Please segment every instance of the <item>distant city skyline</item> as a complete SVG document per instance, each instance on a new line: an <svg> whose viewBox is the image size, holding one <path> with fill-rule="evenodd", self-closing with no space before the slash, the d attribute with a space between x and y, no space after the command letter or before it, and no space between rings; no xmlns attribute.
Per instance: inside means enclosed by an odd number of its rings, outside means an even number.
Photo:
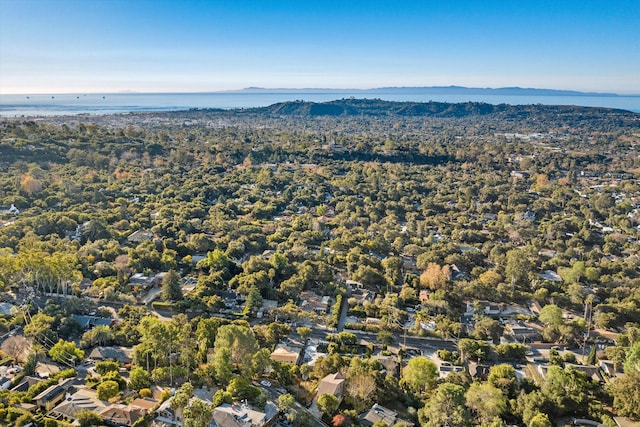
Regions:
<svg viewBox="0 0 640 427"><path fill-rule="evenodd" d="M89 0L3 0L0 4L0 94L152 92L202 92L236 90L248 87L364 89L391 86L413 86L522 87L640 95L640 0L495 1L392 1L243 1Z"/></svg>

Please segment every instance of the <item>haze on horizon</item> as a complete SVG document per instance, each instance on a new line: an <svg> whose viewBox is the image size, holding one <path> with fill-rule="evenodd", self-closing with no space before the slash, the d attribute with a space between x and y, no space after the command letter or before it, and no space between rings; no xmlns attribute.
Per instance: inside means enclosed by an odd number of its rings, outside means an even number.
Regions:
<svg viewBox="0 0 640 427"><path fill-rule="evenodd" d="M0 6L0 94L125 92L204 92L239 89L247 87L364 89L388 86L414 86L525 87L640 95L640 8L637 0L598 1L594 0L540 1L390 1L374 0L289 2L248 0L243 2L179 0L93 0L3 0Z"/></svg>

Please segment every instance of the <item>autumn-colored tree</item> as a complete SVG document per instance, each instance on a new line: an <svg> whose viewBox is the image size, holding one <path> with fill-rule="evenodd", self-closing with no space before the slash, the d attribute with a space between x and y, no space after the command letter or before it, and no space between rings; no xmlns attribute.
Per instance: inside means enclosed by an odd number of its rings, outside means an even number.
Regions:
<svg viewBox="0 0 640 427"><path fill-rule="evenodd" d="M424 271L420 276L420 282L421 286L433 290L446 289L451 277L450 267L447 265L443 267L436 263L430 262Z"/></svg>

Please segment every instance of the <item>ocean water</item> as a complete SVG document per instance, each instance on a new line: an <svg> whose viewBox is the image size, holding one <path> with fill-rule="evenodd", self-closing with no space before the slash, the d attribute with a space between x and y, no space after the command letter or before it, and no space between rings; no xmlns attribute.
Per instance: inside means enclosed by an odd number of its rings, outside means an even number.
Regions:
<svg viewBox="0 0 640 427"><path fill-rule="evenodd" d="M157 93L153 94L133 93L71 95L67 94L53 95L0 95L0 117L42 116L88 114L110 114L119 113L184 110L194 108L217 108L224 109L262 107L280 102L299 100L322 102L345 98L376 98L391 101L403 101L426 102L432 101L457 103L470 101L497 104L527 105L532 104L561 105L574 105L592 107L605 107L640 112L640 96L562 96L476 95L413 93L377 93L337 91L336 92L282 93L271 92L251 93Z"/></svg>

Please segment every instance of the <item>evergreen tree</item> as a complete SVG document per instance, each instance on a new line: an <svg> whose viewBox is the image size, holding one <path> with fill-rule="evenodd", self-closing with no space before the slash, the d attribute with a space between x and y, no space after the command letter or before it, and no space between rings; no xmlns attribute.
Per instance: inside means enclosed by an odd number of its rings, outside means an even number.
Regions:
<svg viewBox="0 0 640 427"><path fill-rule="evenodd" d="M587 361L586 360L587 365L595 365L597 361L596 347L597 346L593 345L588 356Z"/></svg>
<svg viewBox="0 0 640 427"><path fill-rule="evenodd" d="M162 298L166 301L177 301L182 299L181 280L180 276L175 270L170 270L164 277L162 281Z"/></svg>

